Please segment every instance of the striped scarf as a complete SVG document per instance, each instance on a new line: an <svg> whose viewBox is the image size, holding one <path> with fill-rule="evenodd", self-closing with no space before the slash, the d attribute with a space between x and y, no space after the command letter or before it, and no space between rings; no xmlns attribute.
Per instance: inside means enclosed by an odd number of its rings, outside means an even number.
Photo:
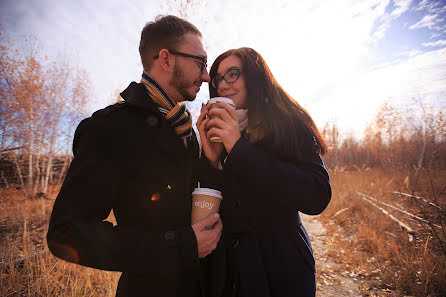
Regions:
<svg viewBox="0 0 446 297"><path fill-rule="evenodd" d="M164 116L167 121L174 130L177 135L183 140L187 147L186 141L192 134L192 118L190 112L186 108L185 104L181 102L177 104L171 99L169 97L149 74L144 71L142 75L141 81L145 86L152 100L158 105L158 109Z"/></svg>

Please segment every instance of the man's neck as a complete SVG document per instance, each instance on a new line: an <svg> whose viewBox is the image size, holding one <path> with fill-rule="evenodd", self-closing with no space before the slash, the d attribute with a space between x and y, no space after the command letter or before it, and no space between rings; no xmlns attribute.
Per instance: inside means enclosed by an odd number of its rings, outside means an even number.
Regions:
<svg viewBox="0 0 446 297"><path fill-rule="evenodd" d="M169 83L169 79L165 74L161 75L155 71L145 71L152 79L156 81L156 82L169 97L170 99L176 103L177 103L178 95L177 93L172 87Z"/></svg>

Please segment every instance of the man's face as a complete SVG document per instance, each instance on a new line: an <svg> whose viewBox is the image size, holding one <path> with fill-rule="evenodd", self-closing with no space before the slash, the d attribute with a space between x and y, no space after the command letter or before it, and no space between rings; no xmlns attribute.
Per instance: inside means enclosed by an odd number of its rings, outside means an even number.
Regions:
<svg viewBox="0 0 446 297"><path fill-rule="evenodd" d="M179 55L175 55L175 61L174 70L170 79L169 83L178 93L179 98L171 98L176 101L193 101L201 87L202 82L209 82L210 78L206 68L201 71L203 62L198 59ZM187 33L183 38L183 41L175 51L195 56L204 57L208 57L203 47L201 39L195 34L191 33Z"/></svg>

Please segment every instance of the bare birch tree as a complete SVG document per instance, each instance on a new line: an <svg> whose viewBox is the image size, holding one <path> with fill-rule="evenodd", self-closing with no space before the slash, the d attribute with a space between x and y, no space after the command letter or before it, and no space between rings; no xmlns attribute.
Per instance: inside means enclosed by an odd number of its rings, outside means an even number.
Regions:
<svg viewBox="0 0 446 297"><path fill-rule="evenodd" d="M66 144L70 144L75 127L83 113L90 86L88 76L84 70L74 66L64 59L53 59L42 56L34 40L24 43L29 47L25 52L14 49L11 42L6 47L7 40L2 37L0 51L2 69L0 73L2 86L0 111L2 116L0 124L1 141L0 142L2 150L12 146L21 148L12 153L22 189L27 197L35 197L37 193L45 194L53 174L53 162L57 156L64 158ZM64 176L65 164L59 174ZM70 161L65 156L66 164ZM62 177L56 178L59 182Z"/></svg>

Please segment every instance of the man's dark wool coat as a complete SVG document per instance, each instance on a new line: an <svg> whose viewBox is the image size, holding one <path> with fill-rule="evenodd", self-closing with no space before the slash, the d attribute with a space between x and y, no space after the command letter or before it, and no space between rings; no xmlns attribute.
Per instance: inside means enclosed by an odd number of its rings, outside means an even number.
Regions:
<svg viewBox="0 0 446 297"><path fill-rule="evenodd" d="M199 262L196 238L191 225L191 194L198 181L198 143L194 135L188 151L182 141L168 125L148 96L145 86L133 82L121 95L126 103L116 104L95 113L80 123L76 131L73 144L74 157L54 206L47 237L48 245L53 255L68 261L95 268L122 272L117 291L117 296L199 296ZM113 209L118 225L114 226L105 220Z"/></svg>

